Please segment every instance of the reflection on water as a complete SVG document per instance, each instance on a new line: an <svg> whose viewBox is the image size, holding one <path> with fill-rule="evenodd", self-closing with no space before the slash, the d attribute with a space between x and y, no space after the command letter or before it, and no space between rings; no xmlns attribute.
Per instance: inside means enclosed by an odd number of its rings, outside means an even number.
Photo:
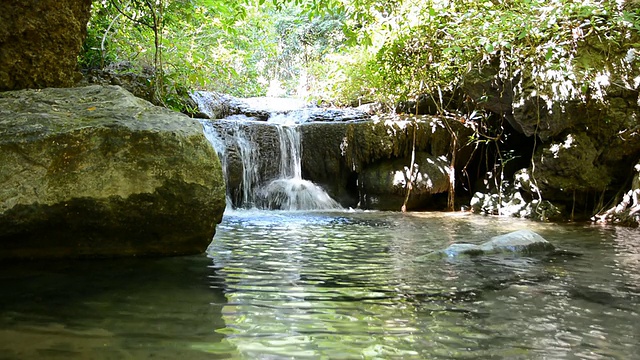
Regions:
<svg viewBox="0 0 640 360"><path fill-rule="evenodd" d="M3 264L0 273L0 359L452 359L502 358L507 359L633 359L640 353L637 337L640 332L640 233L634 229L532 223L523 221L454 214L411 214L372 212L306 212L246 211L227 213L206 255L170 258ZM559 253L532 257L497 256L419 261L422 255L455 242L482 243L492 236L523 228L532 228L563 250L582 254Z"/></svg>
<svg viewBox="0 0 640 360"><path fill-rule="evenodd" d="M223 326L218 309L209 304L224 302L223 294L207 289L208 261L204 256L160 259L129 259L52 262L30 262L15 264L2 264L0 275L0 359L211 359L212 357L201 351L202 345L217 342L223 337L214 330Z"/></svg>
<svg viewBox="0 0 640 360"><path fill-rule="evenodd" d="M631 358L640 352L635 337L640 328L637 306L640 300L638 274L638 232L619 229L537 224L521 221L446 214L405 215L394 213L324 213L236 212L228 214L208 252L216 270L211 283L226 294L227 302L219 305L227 327L218 331L226 336L222 343L211 345L210 352L245 359L283 359L287 358L332 359L382 358L394 359L477 358ZM536 257L490 257L418 261L418 256L460 241L480 243L493 236L526 227L534 229L564 250L582 253L579 257L560 254Z"/></svg>

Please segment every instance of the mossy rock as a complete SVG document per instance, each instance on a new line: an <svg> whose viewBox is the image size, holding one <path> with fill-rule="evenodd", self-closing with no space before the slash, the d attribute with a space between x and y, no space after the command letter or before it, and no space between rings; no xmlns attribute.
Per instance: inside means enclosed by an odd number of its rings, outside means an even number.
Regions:
<svg viewBox="0 0 640 360"><path fill-rule="evenodd" d="M157 107L134 96L117 86L91 86L82 88L30 90L0 93L0 180L0 258L23 258L191 254L203 252L211 241L225 207L225 187L220 163L215 152L203 133L201 124L181 114Z"/></svg>

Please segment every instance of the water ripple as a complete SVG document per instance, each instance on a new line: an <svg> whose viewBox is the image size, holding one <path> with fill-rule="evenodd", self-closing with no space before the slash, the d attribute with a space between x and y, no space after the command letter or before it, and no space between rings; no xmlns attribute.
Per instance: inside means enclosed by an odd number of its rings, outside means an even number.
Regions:
<svg viewBox="0 0 640 360"><path fill-rule="evenodd" d="M255 359L339 359L372 358L396 359L481 358L566 358L594 356L598 358L614 355L633 355L640 350L629 334L640 331L638 314L632 310L639 303L637 293L612 289L610 285L636 281L615 261L636 254L620 244L611 247L609 240L593 243L594 229L529 225L569 251L587 252L578 260L505 257L466 258L449 261L417 262L417 257L459 241L480 243L495 235L522 228L522 224L497 220L469 221L466 217L416 216L388 213L304 213L245 211L227 215L208 251L216 273L209 278L211 287L224 290L228 302L219 304L226 324L219 332L226 335L225 340L208 350L236 358ZM634 270L637 262L628 260L625 265ZM602 315L603 309L612 309L611 315Z"/></svg>

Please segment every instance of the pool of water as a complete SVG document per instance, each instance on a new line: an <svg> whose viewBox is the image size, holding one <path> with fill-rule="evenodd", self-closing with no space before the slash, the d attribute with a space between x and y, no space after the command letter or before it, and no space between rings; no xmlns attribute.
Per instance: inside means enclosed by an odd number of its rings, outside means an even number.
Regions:
<svg viewBox="0 0 640 360"><path fill-rule="evenodd" d="M226 214L206 255L159 259L131 259L3 264L0 272L0 359L60 358L129 359L516 359L632 359L640 355L640 231L636 229L582 225L543 224L517 220L448 213L234 211ZM565 252L531 257L491 256L472 258L425 259L423 255L456 242L482 243L493 236L524 228L536 231Z"/></svg>

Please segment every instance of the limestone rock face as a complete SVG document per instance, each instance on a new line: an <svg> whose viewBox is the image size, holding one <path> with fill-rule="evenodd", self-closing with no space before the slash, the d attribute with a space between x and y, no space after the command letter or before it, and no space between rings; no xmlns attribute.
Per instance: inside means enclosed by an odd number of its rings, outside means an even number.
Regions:
<svg viewBox="0 0 640 360"><path fill-rule="evenodd" d="M335 199L343 206L356 207L358 202L357 173L355 166L347 162L344 154L347 130L356 124L341 122L337 123L329 122L321 123L308 123L300 125L302 145L302 156L301 161L303 178L308 179L321 186Z"/></svg>
<svg viewBox="0 0 640 360"><path fill-rule="evenodd" d="M362 193L366 194L363 206L387 210L399 210L403 204L407 191L407 183L412 180L412 188L407 204L408 208L419 208L421 204L427 202L431 195L446 192L449 188L449 162L445 156L436 157L424 152L418 152L412 170L410 157L397 159L393 161L384 161L366 168L359 177Z"/></svg>
<svg viewBox="0 0 640 360"><path fill-rule="evenodd" d="M28 88L62 87L72 86L76 81L76 71L77 57L83 44L87 23L90 17L91 0L9 0L0 2L0 91Z"/></svg>
<svg viewBox="0 0 640 360"><path fill-rule="evenodd" d="M602 191L612 180L607 167L598 164L598 158L602 150L597 148L591 139L584 133L573 133L568 135L560 141L551 144L543 149L540 156L536 158L536 165L539 172L539 184L542 191L549 196L554 191L564 191L562 189L588 191Z"/></svg>
<svg viewBox="0 0 640 360"><path fill-rule="evenodd" d="M281 158L279 134L276 127L263 121L245 121L248 119L236 120L229 119L203 120L204 124L215 131L210 132L210 136L214 137L213 141L222 161L226 164L226 182L229 194L234 205L240 207L251 207L256 205L248 202L253 200L261 185L278 178Z"/></svg>
<svg viewBox="0 0 640 360"><path fill-rule="evenodd" d="M211 145L205 138L200 123L185 116L153 105L132 95L119 87L90 86L82 88L30 90L0 93L0 236L0 258L80 257L85 256L164 255L198 253L204 251L212 239L225 207L225 187L220 163Z"/></svg>
<svg viewBox="0 0 640 360"><path fill-rule="evenodd" d="M640 115L637 78L640 74L635 48L625 45L607 47L607 51L591 51L604 43L588 39L578 50L576 60L607 75L602 82L589 83L571 75L554 78L548 72L542 82L539 72L524 68L512 79L506 79L498 72L497 67L487 67L470 74L465 80L465 92L480 106L505 118L514 130L536 140L536 145L531 156L533 146L511 149L516 157L533 159L527 170L535 179L538 187L534 197L549 201L557 207L565 209L564 218L576 216L579 220L593 217L592 209L602 209L601 203L616 203L621 189L626 190L629 185L629 176L640 155L640 133L637 120ZM637 40L634 35L630 42ZM495 192L504 190L490 189Z"/></svg>
<svg viewBox="0 0 640 360"><path fill-rule="evenodd" d="M414 170L414 178L418 179L408 209L425 208L430 195L447 191L449 175L445 170L448 166L452 145L451 136L442 119L430 116L415 117L403 116L397 116L389 118L380 118L367 121L332 122L324 123L317 122L300 125L303 145L302 166L303 177L321 185L344 206L355 206L359 203L361 207L369 209L399 210L405 195L405 186L402 182L410 165L414 131L416 131L415 144L418 168ZM451 121L448 125L455 131L459 139L466 139L472 132L460 123ZM463 144L457 142L458 159L467 159L469 154L462 154L469 149L461 149ZM462 161L458 166L465 166Z"/></svg>

